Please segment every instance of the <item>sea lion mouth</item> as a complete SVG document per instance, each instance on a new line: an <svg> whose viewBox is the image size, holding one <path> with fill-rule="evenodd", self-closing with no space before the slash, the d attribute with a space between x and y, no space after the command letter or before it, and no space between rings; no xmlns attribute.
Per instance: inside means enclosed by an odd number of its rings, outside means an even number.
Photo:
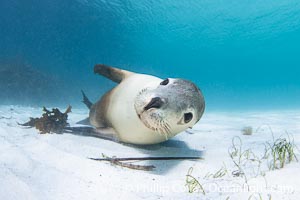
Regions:
<svg viewBox="0 0 300 200"><path fill-rule="evenodd" d="M166 137L166 140L170 136L172 132L171 130L172 130L170 125L166 119L164 119L164 117L157 113L149 115L150 114L145 111L147 110L145 110L141 112L143 113L138 114L139 119L141 120L146 127L157 133Z"/></svg>
<svg viewBox="0 0 300 200"><path fill-rule="evenodd" d="M161 108L164 103L164 101L159 97L155 97L153 98L152 98L150 102L144 107L144 111L148 110L152 108Z"/></svg>

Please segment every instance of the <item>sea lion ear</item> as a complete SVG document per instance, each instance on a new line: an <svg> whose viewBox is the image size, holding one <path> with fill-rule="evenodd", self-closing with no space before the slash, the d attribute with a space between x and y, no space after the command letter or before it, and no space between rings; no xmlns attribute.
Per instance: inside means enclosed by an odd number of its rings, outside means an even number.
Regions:
<svg viewBox="0 0 300 200"><path fill-rule="evenodd" d="M116 68L112 67L102 64L96 64L94 67L94 73L100 74L101 75L117 83L119 83L124 79L125 79L135 73L133 72L132 72Z"/></svg>

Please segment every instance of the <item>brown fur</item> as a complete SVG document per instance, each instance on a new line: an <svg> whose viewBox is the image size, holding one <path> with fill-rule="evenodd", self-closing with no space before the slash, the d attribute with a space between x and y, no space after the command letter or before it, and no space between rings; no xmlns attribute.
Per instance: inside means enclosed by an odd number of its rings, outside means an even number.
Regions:
<svg viewBox="0 0 300 200"><path fill-rule="evenodd" d="M103 95L101 99L93 105L90 111L90 123L97 128L103 128L112 127L112 125L110 121L108 120L106 116L107 116L108 109L110 105L110 99L114 89L111 90L104 95Z"/></svg>
<svg viewBox="0 0 300 200"><path fill-rule="evenodd" d="M110 90L110 91L103 95L101 99L93 105L92 106L90 110L90 123L97 128L113 128L111 123L107 118L108 107L110 106L111 98L112 93L113 95L114 89ZM128 71L112 67L102 64L96 64L94 67L94 73L100 74L101 75L117 83L119 83L124 79L135 73Z"/></svg>

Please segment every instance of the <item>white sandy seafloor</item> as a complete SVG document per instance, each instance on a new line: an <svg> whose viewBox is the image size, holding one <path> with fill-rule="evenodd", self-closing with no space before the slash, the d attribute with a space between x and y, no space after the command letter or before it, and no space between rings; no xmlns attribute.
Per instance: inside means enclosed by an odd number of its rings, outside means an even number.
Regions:
<svg viewBox="0 0 300 200"><path fill-rule="evenodd" d="M11 106L0 106L0 199L11 200L41 199L45 200L76 199L199 199L293 199L298 200L300 196L300 164L295 161L278 170L269 171L266 162L262 162L259 174L255 164L242 166L248 178L249 191L245 185L245 180L241 177L234 177L232 174L236 169L229 155L228 150L232 144L233 136L239 136L243 142L242 149L250 149L258 156L263 156L266 141L272 142L272 136L269 126L273 131L274 138L287 137L286 131L294 141L296 145L300 147L300 111L236 112L216 112L206 113L192 131L195 134L182 133L167 143L145 147L129 146L91 137L86 137L67 134L39 134L35 128L27 129L18 126L17 122L26 122L31 117L40 117L42 108ZM100 158L102 153L108 156L127 157L160 156L193 156L202 155L205 159L196 161L162 161L138 162L134 164L152 164L156 166L155 170L151 172L134 170L111 165L107 162L99 162L88 159L90 157ZM189 193L186 184L186 176L190 167L194 167L192 174L201 184L205 191L205 195L200 192ZM73 112L69 114L69 121L71 125L87 116L88 110L73 109ZM228 172L225 176L217 179L206 175L215 173L225 165ZM253 135L249 136L242 135L241 130L245 126L252 126L254 131ZM296 152L299 158L299 150L295 149Z"/></svg>

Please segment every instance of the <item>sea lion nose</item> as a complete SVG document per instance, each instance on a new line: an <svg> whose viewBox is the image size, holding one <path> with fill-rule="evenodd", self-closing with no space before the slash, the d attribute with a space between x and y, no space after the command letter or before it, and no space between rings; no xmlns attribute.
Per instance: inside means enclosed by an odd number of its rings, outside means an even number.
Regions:
<svg viewBox="0 0 300 200"><path fill-rule="evenodd" d="M160 108L164 103L164 101L159 97L155 97L153 98L152 98L150 102L144 107L144 110L148 110L152 108Z"/></svg>

